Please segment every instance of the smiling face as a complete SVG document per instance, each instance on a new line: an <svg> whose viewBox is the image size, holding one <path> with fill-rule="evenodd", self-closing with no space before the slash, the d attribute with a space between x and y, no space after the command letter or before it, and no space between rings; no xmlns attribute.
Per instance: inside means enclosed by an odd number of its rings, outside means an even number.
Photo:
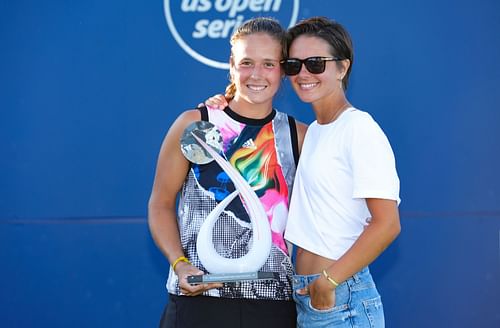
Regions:
<svg viewBox="0 0 500 328"><path fill-rule="evenodd" d="M344 97L344 91L341 87L341 81L347 70L349 64L348 60L337 61L327 61L324 73L316 74L310 73L303 65L298 75L289 76L292 86L301 100L308 103L312 103L316 107L326 106L339 97ZM332 52L330 45L324 40L318 37L307 35L302 35L294 39L289 49L289 58L305 59L311 57L327 57L336 56Z"/></svg>
<svg viewBox="0 0 500 328"><path fill-rule="evenodd" d="M239 103L256 104L268 106L272 109L272 99L279 88L282 74L279 62L281 59L282 47L279 41L264 33L258 33L244 36L235 41L232 48L232 56L230 66L230 70L231 78L236 87L236 92L234 100Z"/></svg>

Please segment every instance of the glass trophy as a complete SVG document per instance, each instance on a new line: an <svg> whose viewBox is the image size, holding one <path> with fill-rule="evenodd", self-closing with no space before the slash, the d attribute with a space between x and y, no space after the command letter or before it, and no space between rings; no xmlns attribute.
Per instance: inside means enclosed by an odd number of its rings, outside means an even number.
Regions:
<svg viewBox="0 0 500 328"><path fill-rule="evenodd" d="M197 164L206 164L215 160L231 180L236 190L220 201L207 217L200 228L197 238L197 250L200 261L209 273L202 275L188 277L188 282L193 284L219 282L224 283L266 279L278 279L278 273L272 272L263 272L259 271L266 261L271 251L272 241L270 226L266 213L258 197L251 187L236 169L225 159L220 154L223 148L223 141L220 132L212 123L205 121L197 121L188 126L181 137L181 151L188 160ZM225 258L217 252L213 243L213 228L220 215L236 196L241 197L249 216L253 234L248 253L239 258Z"/></svg>

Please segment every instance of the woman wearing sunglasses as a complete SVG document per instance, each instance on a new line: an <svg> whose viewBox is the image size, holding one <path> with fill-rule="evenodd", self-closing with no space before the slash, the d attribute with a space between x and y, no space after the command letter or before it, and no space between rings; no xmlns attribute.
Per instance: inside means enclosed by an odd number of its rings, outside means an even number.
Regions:
<svg viewBox="0 0 500 328"><path fill-rule="evenodd" d="M353 60L353 46L349 35L342 25L323 17L314 17L300 22L288 30L288 45L289 57L281 62L282 67L297 94L302 101L312 104L317 119L309 126L304 142L296 176L285 234L285 238L297 246L296 267L297 274L294 278L294 293L298 314L297 327L384 327L384 315L381 299L367 266L384 251L400 232L400 225L398 209L399 197L399 179L396 171L394 155L385 134L369 114L352 106L345 95ZM215 97L207 102L211 104L223 103L223 98Z"/></svg>
<svg viewBox="0 0 500 328"><path fill-rule="evenodd" d="M161 147L154 184L149 203L149 224L153 239L172 265L168 281L169 300L159 327L221 327L296 328L296 308L292 298L292 281L293 267L284 238L289 199L299 153L306 127L289 116L273 109L272 100L280 85L282 74L279 62L284 58L285 32L277 21L267 18L256 18L241 25L231 37L230 73L231 83L226 91L232 100L223 111L209 108L187 111L180 115L171 127ZM187 276L207 273L197 246L197 237L203 223L218 204L229 199L235 187L224 170L216 162L190 163L183 155L179 141L186 127L199 120L208 121L217 127L221 134L222 155L241 175L256 193L265 213L265 220L270 222L272 238L269 254L260 271L278 273L276 280L245 281L235 284L189 284ZM237 259L248 253L253 241L250 218L240 198L236 197L223 211L213 230L213 238L217 252L227 258ZM179 206L176 212L176 197L179 196Z"/></svg>
<svg viewBox="0 0 500 328"><path fill-rule="evenodd" d="M322 17L315 17L300 22L288 31L289 58L281 63L295 91L302 101L312 104L317 119L308 128L296 176L285 238L298 247L294 283L294 298L297 304L299 327L384 327L384 317L381 299L367 267L399 235L400 227L398 208L399 196L399 180L396 172L394 155L385 134L369 114L354 107L350 104L345 94L353 61L353 47L348 32L338 23Z"/></svg>

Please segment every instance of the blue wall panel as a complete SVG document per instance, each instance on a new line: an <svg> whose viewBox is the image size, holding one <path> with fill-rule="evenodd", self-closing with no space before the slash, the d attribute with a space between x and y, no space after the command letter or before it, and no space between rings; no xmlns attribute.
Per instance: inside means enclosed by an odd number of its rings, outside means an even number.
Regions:
<svg viewBox="0 0 500 328"><path fill-rule="evenodd" d="M0 261L2 265L0 284L0 326L5 327L152 327L157 325L163 306L166 302L165 282L168 271L168 265L149 238L149 231L143 219L113 219L83 220L74 219L67 221L63 220L0 224Z"/></svg>
<svg viewBox="0 0 500 328"><path fill-rule="evenodd" d="M228 71L203 64L184 51L167 24L164 11L168 6L179 35L196 51L217 61L225 61L229 55L228 38L193 38L194 25L201 19L230 21L257 15L276 15L286 26L291 21L296 3L298 19L315 15L327 15L342 22L351 32L355 46L355 58L349 96L353 104L372 113L388 135L396 155L401 182L402 235L372 267L384 298L388 327L479 327L500 326L499 306L500 250L500 91L500 41L500 4L495 0L349 1L323 0L281 1L280 11L254 12L245 10L230 17L229 11L183 12L180 5L197 1L59 1L7 0L0 3L0 327L150 327L156 325L166 298L165 281L169 266L151 241L145 218L158 150L164 135L177 114L215 93L224 91ZM299 101L286 81L276 99L276 108L290 112L303 122L311 122L314 116L309 106Z"/></svg>

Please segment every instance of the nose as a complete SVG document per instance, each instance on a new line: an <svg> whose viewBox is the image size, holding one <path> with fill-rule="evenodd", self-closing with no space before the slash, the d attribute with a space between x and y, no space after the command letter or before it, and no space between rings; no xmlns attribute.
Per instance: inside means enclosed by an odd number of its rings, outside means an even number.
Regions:
<svg viewBox="0 0 500 328"><path fill-rule="evenodd" d="M299 71L297 75L309 75L311 74L307 68L306 69L305 62L301 62L300 70Z"/></svg>
<svg viewBox="0 0 500 328"><path fill-rule="evenodd" d="M261 65L255 65L252 71L251 77L253 78L257 78L262 76L262 69L263 69Z"/></svg>

